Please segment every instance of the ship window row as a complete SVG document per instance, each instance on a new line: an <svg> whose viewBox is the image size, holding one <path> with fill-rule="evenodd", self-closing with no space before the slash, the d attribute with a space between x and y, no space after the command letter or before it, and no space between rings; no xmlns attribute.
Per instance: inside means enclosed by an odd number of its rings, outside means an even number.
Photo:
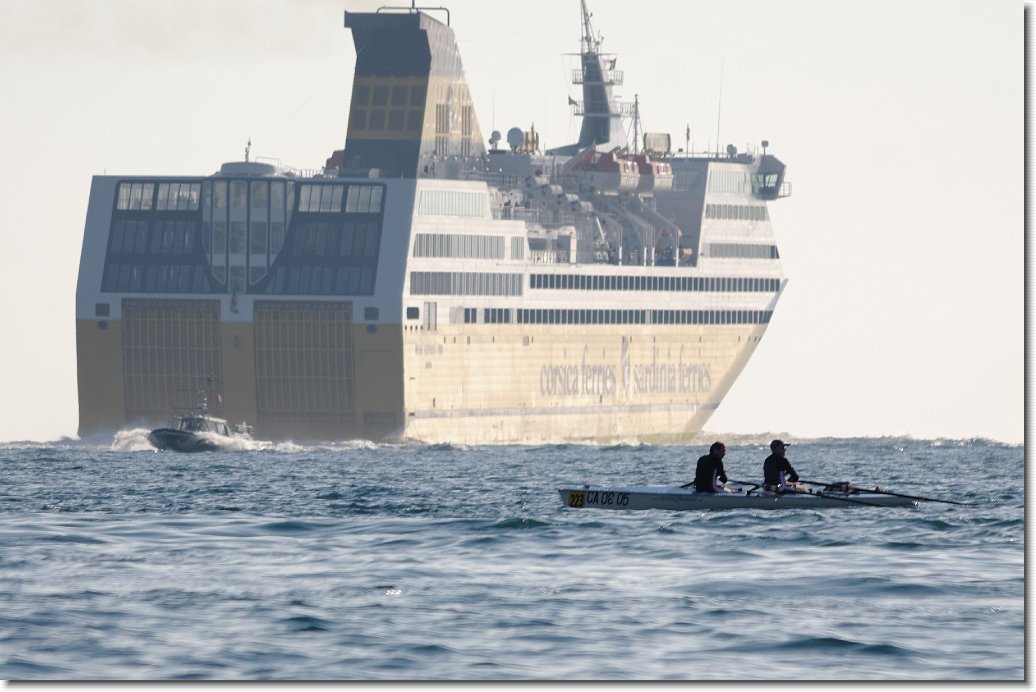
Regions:
<svg viewBox="0 0 1036 692"><path fill-rule="evenodd" d="M105 266L101 290L105 292L132 293L161 293L208 294L227 291L236 294L246 294L246 270L249 285L255 285L267 276L268 271L265 266L224 265L212 268L211 276L208 267L200 264L150 264L109 261ZM276 268L261 293L276 295L373 295L375 269L370 267L288 266Z"/></svg>
<svg viewBox="0 0 1036 692"><path fill-rule="evenodd" d="M298 212L339 213L343 211L343 200L345 213L380 213L382 209L383 187L371 185L311 184L300 185Z"/></svg>
<svg viewBox="0 0 1036 692"><path fill-rule="evenodd" d="M415 84L411 86L404 84L388 84L384 83L374 84L356 82L354 88L351 103L355 106L384 106L391 105L401 107L408 105L419 107L424 105L426 93L426 87L422 84Z"/></svg>
<svg viewBox="0 0 1036 692"><path fill-rule="evenodd" d="M501 323L506 324L511 323L511 310L506 308L484 308L483 319L484 323L493 324Z"/></svg>
<svg viewBox="0 0 1036 692"><path fill-rule="evenodd" d="M409 85L405 84L371 84L357 83L354 87L352 102L354 106L385 106L390 105L400 107L411 105L417 107L423 107L426 95L426 86L422 84Z"/></svg>
<svg viewBox="0 0 1036 692"><path fill-rule="evenodd" d="M751 189L749 177L748 173L744 171L712 170L709 176L708 191L714 193L730 193L747 194Z"/></svg>
<svg viewBox="0 0 1036 692"><path fill-rule="evenodd" d="M156 184L152 182L120 182L115 204L115 208L121 211L197 211L201 193L201 182L161 182Z"/></svg>
<svg viewBox="0 0 1036 692"><path fill-rule="evenodd" d="M776 191L777 186L780 179L780 174L776 173L758 174L752 176L752 190L754 194L759 194L770 191Z"/></svg>
<svg viewBox="0 0 1036 692"><path fill-rule="evenodd" d="M391 109L381 108L374 108L368 109L354 104L350 112L349 129L357 132L365 130L373 131L408 132L419 134L423 123L424 108L395 108Z"/></svg>
<svg viewBox="0 0 1036 692"><path fill-rule="evenodd" d="M504 259L504 238L497 236L472 235L430 234L418 234L415 239L414 250L414 257L451 258Z"/></svg>
<svg viewBox="0 0 1036 692"><path fill-rule="evenodd" d="M412 295L472 295L515 296L522 294L522 276L517 274L474 273L453 272L412 272L410 279L410 291Z"/></svg>
<svg viewBox="0 0 1036 692"><path fill-rule="evenodd" d="M651 316L652 324L688 324L695 325L699 324L722 325L769 324L773 311L751 310L651 310Z"/></svg>
<svg viewBox="0 0 1036 692"><path fill-rule="evenodd" d="M422 84L374 84L356 83L354 88L351 102L352 106L349 125L350 130L372 130L401 132L405 131L419 133L423 124L426 95L426 86Z"/></svg>
<svg viewBox="0 0 1036 692"><path fill-rule="evenodd" d="M359 266L346 267L322 266L282 266L274 269L263 293L274 295L373 295L375 271L373 267Z"/></svg>
<svg viewBox="0 0 1036 692"><path fill-rule="evenodd" d="M525 248L527 243L525 238L519 237L511 237L511 258L517 260L522 260L525 256Z"/></svg>
<svg viewBox="0 0 1036 692"><path fill-rule="evenodd" d="M213 221L211 227L207 221L204 225L206 247L210 249L209 254L216 257L228 254L244 254L247 250L253 255L266 255L268 248L271 256L276 257L284 243L285 233L284 223L280 221L269 223L262 221L254 221L248 225L243 221L230 222L230 234L227 233L228 226L226 221Z"/></svg>
<svg viewBox="0 0 1036 692"><path fill-rule="evenodd" d="M707 204L705 210L705 219L734 220L764 221L768 219L768 213L765 205L744 205L722 204Z"/></svg>
<svg viewBox="0 0 1036 692"><path fill-rule="evenodd" d="M515 311L518 324L579 324L584 325L607 324L646 324L648 310L586 309L519 309Z"/></svg>
<svg viewBox="0 0 1036 692"><path fill-rule="evenodd" d="M338 257L367 258L376 258L379 250L381 228L377 223L331 222L314 222L297 223L292 232L292 252L295 257L333 258Z"/></svg>
<svg viewBox="0 0 1036 692"><path fill-rule="evenodd" d="M299 212L341 212L344 195L344 185L318 185L306 184L300 186L299 203L298 208Z"/></svg>
<svg viewBox="0 0 1036 692"><path fill-rule="evenodd" d="M159 183L157 190L157 210L193 211L199 209L200 183L185 183Z"/></svg>
<svg viewBox="0 0 1036 692"><path fill-rule="evenodd" d="M485 217L486 201L486 196L484 192L451 191L445 190L422 190L418 207L418 214L426 216L446 216L480 218Z"/></svg>
<svg viewBox="0 0 1036 692"><path fill-rule="evenodd" d="M700 277L676 276L597 275L530 274L530 289L565 290L643 291L682 292L775 292L779 290L780 279L756 277Z"/></svg>
<svg viewBox="0 0 1036 692"><path fill-rule="evenodd" d="M253 285L259 282L267 273L267 267L261 263L253 263L246 267L244 263L227 264L226 262L212 266L212 273L219 285L232 294L244 294L246 290L246 274L249 283Z"/></svg>
<svg viewBox="0 0 1036 692"><path fill-rule="evenodd" d="M778 247L774 245L738 243L711 243L708 247L707 256L715 258L773 259L779 259Z"/></svg>
<svg viewBox="0 0 1036 692"><path fill-rule="evenodd" d="M197 225L194 221L175 221L171 220L151 222L133 219L118 219L113 222L109 239L108 252L112 254L162 255L177 254L191 254L198 248Z"/></svg>
<svg viewBox="0 0 1036 692"><path fill-rule="evenodd" d="M291 198L294 188L294 182L255 180L251 181L241 180L215 180L205 182L203 186L203 206L208 208L210 195L212 208L221 210L229 207L235 209L264 209L268 207L275 211L287 209L286 200Z"/></svg>
<svg viewBox="0 0 1036 692"><path fill-rule="evenodd" d="M116 209L122 211L198 211L201 192L201 184L197 182L169 182L156 184L152 182L121 182L116 197Z"/></svg>
<svg viewBox="0 0 1036 692"><path fill-rule="evenodd" d="M668 324L691 325L727 325L768 324L772 316L772 311L756 310L623 310L601 309L518 309L514 311L517 324L601 325L614 324ZM503 309L486 309L484 315L484 323L510 323L510 310ZM466 309L464 322L468 322L468 313Z"/></svg>
<svg viewBox="0 0 1036 692"><path fill-rule="evenodd" d="M109 262L105 267L101 291L106 292L133 293L202 293L207 294L213 292L207 268L199 264L184 264L170 265Z"/></svg>

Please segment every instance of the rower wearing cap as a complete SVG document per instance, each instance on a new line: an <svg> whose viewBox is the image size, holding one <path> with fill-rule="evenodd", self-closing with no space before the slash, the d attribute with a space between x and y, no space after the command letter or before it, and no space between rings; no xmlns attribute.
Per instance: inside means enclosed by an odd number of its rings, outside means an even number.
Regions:
<svg viewBox="0 0 1036 692"><path fill-rule="evenodd" d="M768 491L793 492L803 492L797 485L799 479L798 475L785 456L785 448L790 445L779 439L775 439L770 443L771 455L766 458L763 464L764 478L764 489Z"/></svg>

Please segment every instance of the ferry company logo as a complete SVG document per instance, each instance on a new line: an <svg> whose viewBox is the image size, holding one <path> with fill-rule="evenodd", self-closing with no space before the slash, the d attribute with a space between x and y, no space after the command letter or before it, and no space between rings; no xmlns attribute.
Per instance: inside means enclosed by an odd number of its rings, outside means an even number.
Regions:
<svg viewBox="0 0 1036 692"><path fill-rule="evenodd" d="M583 395L598 396L614 394L617 382L615 365L594 363L589 355L589 346L585 346L579 363L560 365L543 365L540 374L540 393L546 396L572 396Z"/></svg>
<svg viewBox="0 0 1036 692"><path fill-rule="evenodd" d="M628 400L639 394L696 394L708 392L711 388L711 365L685 361L682 348L676 362L660 360L658 347L653 348L650 362L637 363L633 361L629 339L623 337L618 363L595 362L590 353L589 346L585 346L578 362L573 363L542 365L540 373L540 393L545 396L555 397L588 396L614 396L621 385L624 398Z"/></svg>

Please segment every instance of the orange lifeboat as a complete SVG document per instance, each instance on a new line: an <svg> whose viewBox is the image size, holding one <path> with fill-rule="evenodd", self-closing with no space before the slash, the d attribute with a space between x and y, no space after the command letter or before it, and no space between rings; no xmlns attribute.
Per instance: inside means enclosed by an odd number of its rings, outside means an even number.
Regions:
<svg viewBox="0 0 1036 692"><path fill-rule="evenodd" d="M602 192L630 192L638 189L641 175L636 162L632 159L623 155L618 148L608 152L600 152L592 147L583 152L569 164L569 178L581 189L592 189Z"/></svg>
<svg viewBox="0 0 1036 692"><path fill-rule="evenodd" d="M642 193L657 191L667 191L672 189L674 177L671 164L665 162L652 160L647 154L638 154L631 157L638 167L639 179L637 192Z"/></svg>

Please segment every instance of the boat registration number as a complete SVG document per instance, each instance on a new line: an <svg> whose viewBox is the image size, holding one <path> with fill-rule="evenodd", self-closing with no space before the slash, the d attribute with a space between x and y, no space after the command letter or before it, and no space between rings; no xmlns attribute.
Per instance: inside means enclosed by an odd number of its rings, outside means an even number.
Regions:
<svg viewBox="0 0 1036 692"><path fill-rule="evenodd" d="M608 491L569 491L568 497L567 506L578 508L590 506L627 506L629 503L629 493Z"/></svg>

